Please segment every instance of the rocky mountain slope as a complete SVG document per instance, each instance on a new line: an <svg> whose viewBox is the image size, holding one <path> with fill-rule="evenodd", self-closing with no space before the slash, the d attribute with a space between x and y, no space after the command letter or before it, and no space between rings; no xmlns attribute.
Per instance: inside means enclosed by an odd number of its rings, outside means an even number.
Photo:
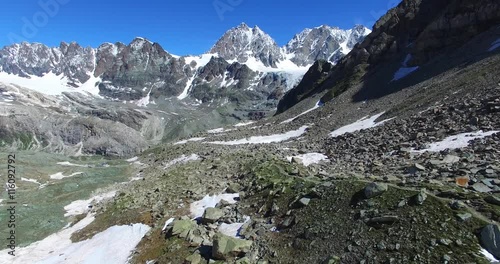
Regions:
<svg viewBox="0 0 500 264"><path fill-rule="evenodd" d="M500 81L498 74L500 65L499 22L494 14L499 10L494 1L426 1L406 0L376 23L373 33L335 66L325 61L318 61L311 67L299 86L287 94L280 104L282 113L271 118L252 123L201 132L176 143L163 145L145 152L140 158L145 164L139 170L144 180L124 188L114 200L96 207L97 221L74 235L74 241L80 241L104 230L112 224L123 223L122 215L130 218L124 222L139 222L153 227L132 255L132 263L180 263L490 263L500 257L498 226L500 207L499 189ZM475 32L468 35L444 34L442 21L454 22L450 25ZM133 217L140 208L149 208L139 217Z"/></svg>
<svg viewBox="0 0 500 264"><path fill-rule="evenodd" d="M463 1L439 1L432 3L425 1L404 1L385 15L375 24L372 32L344 58L340 60L337 66L320 78L315 77L311 80L305 79L308 83L316 83L312 86L300 85L296 89L285 96L278 106L278 113L282 112L309 96L327 91L322 99L326 102L331 100L350 87L360 83L364 83L364 88L353 99L358 101L377 98L405 88L462 63L466 63L468 56L480 51L473 50L465 51L459 55L456 50L475 37L498 24L500 17L498 2L484 0L471 3ZM403 78L410 74L415 78Z"/></svg>

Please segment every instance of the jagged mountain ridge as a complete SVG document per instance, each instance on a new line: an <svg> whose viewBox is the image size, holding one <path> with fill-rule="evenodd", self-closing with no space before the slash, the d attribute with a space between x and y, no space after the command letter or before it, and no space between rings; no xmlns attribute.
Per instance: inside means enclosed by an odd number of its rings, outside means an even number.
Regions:
<svg viewBox="0 0 500 264"><path fill-rule="evenodd" d="M331 27L323 24L322 26L311 29L307 29L296 35L294 37L285 47L286 53L294 56L290 59L295 63L302 66L305 65L309 65L320 59L329 61L335 64L337 61L352 50L356 44L363 40L365 36L369 34L372 31L362 25L357 25L353 28L348 30L343 30L337 27Z"/></svg>
<svg viewBox="0 0 500 264"><path fill-rule="evenodd" d="M87 82L86 86L91 88L98 83L98 94L109 99L130 101L140 100L150 94L152 99L177 96L182 99L198 91L196 98L205 102L228 97L223 90L218 96L219 89L225 87L233 92L243 90L253 93L245 97L258 100L275 99L276 95L281 95L295 85L315 59L326 57L321 55L311 56L299 53L311 51L297 48L300 41L295 40L296 46L279 47L271 37L256 26L252 29L244 23L228 31L212 48L209 53L199 56L175 56L164 50L161 45L142 38L136 38L128 45L121 43L104 43L95 49L82 47L77 43L61 43L59 47L51 48L39 43L23 43L7 46L0 50L0 72L16 75L25 78L32 76L43 76L50 73L64 79L64 85L71 87L80 87ZM216 64L208 64L212 56L221 58L230 64L234 64L231 71L222 71L211 69ZM316 54L330 54L330 44L317 43L314 49ZM303 40L309 45L310 37ZM207 90L200 96L199 90ZM256 58L250 62L248 58ZM370 31L364 27L364 32ZM247 69L240 66L246 65ZM341 37L337 39L346 40Z"/></svg>
<svg viewBox="0 0 500 264"><path fill-rule="evenodd" d="M209 52L216 54L229 61L236 60L241 63L245 63L250 58L254 58L268 67L272 67L276 68L278 63L288 58L295 64L299 66L309 66L319 59L328 60L335 64L343 55L348 54L355 44L363 40L365 36L372 32L371 30L361 25L355 25L352 29L344 30L337 27L331 27L327 25L323 25L312 29L307 28L293 37L285 46L281 47L268 35L257 26L253 28L248 27L244 22L238 26L227 31L218 41Z"/></svg>

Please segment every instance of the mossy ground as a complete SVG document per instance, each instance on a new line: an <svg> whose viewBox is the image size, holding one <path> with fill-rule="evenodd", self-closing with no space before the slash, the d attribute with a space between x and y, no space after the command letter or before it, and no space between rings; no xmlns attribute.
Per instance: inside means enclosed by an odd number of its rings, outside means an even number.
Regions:
<svg viewBox="0 0 500 264"><path fill-rule="evenodd" d="M408 204L398 208L398 204L403 200L410 201L417 192L390 187L388 191L381 196L368 200L356 198L361 190L366 186L366 182L343 180L334 182L332 187L318 187L322 194L320 198L313 199L307 207L292 211L297 223L290 229L283 230L279 233L267 233L265 239L269 241L271 248L277 252L277 257L269 259L273 261L280 261L284 263L319 263L333 255L342 256L342 263L357 263L364 260L368 263L384 263L392 259L405 263L419 262L424 263L441 263L445 254L452 258L452 263L487 263L479 254L479 244L474 232L484 226L485 222L476 218L461 223L456 216L457 212L449 208L447 204L435 197L428 197L424 204L420 206ZM288 211L288 206L298 193L307 194L309 190L305 187L295 189L295 195L290 192L270 198L264 190L260 196L253 197L249 203L257 203L257 209L265 200L268 204L270 199L281 208L274 218L273 222L279 223ZM373 216L391 215L399 217L399 221L391 225L371 226L364 222L360 215L361 210L365 210L367 214L373 213ZM431 239L450 239L452 244L431 246ZM314 252L314 254L304 254L304 252ZM399 248L395 250L397 243Z"/></svg>
<svg viewBox="0 0 500 264"><path fill-rule="evenodd" d="M479 254L479 245L475 232L486 223L477 217L461 223L456 216L458 212L450 209L445 199L429 195L423 205L419 206L409 203L401 207L397 206L402 200L410 201L418 191L391 186L383 195L369 200L357 198L368 182L357 180L323 180L311 176L309 170L301 165L293 164L270 155L248 157L246 152L215 155L209 159L196 161L166 169L161 166L151 166L142 172L152 178L137 183L134 189L126 189L98 215L94 223L72 236L73 241L81 241L116 224L144 223L153 227L152 231L144 238L138 247L131 263L143 263L148 260L156 259L162 263L181 263L197 249L190 247L183 239L167 238L161 229L167 218L188 215L188 204L207 194L222 191L226 181L240 183L245 194L239 206L246 214L259 219L268 218L270 223L279 224L288 215L296 217L296 224L277 233L268 231L258 237L259 242L276 252L276 256L266 255L267 260L282 263L319 263L331 256L340 256L343 263L356 263L365 259L369 263L383 263L392 259L404 263L441 263L445 254L452 258L452 263L487 263ZM363 209L370 217L388 215L397 216L400 220L391 225L370 226L359 216ZM311 197L310 205L302 208L292 208L291 204L301 197ZM159 201L164 204L164 212L162 217L156 219L152 207ZM452 244L430 246L433 239L437 241L448 238ZM496 210L498 206L484 205L485 210ZM270 213L273 203L279 207L278 212ZM198 189L198 196L192 193ZM310 255L303 252L315 252Z"/></svg>

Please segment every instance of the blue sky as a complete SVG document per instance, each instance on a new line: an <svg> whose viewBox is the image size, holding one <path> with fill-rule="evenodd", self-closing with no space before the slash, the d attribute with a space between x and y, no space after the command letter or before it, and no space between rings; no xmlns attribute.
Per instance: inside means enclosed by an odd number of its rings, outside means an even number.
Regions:
<svg viewBox="0 0 500 264"><path fill-rule="evenodd" d="M0 47L24 40L30 42L40 42L50 46L58 46L61 41L75 41L84 46L96 47L105 42L122 42L128 44L137 35L161 44L164 49L176 55L199 54L206 52L227 30L244 22L251 26L257 25L276 40L279 45L284 45L297 33L308 27L313 27L325 24L346 29L356 24L362 24L371 28L374 22L389 9L398 4L400 0L336 0L296 1L274 0L153 0L147 1L85 0L16 0L3 3L0 12Z"/></svg>

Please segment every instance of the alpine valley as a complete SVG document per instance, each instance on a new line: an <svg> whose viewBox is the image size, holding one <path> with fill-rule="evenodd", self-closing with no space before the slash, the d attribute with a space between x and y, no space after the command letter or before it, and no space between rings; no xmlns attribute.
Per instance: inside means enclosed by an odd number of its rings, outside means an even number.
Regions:
<svg viewBox="0 0 500 264"><path fill-rule="evenodd" d="M178 56L168 53L158 44L142 38L137 38L127 45L120 43L104 43L96 49L82 47L75 43L62 43L59 47L51 48L39 43L22 43L4 47L0 52L0 74L3 121L0 125L1 145L17 148L41 150L69 155L82 154L101 154L111 156L132 156L152 145L220 125L248 119L260 119L274 111L279 99L297 84L308 69L317 60L326 60L335 63L346 54L371 31L363 26L357 26L347 31L325 25L298 33L285 47L279 47L273 39L258 27L251 28L243 23L226 32L208 53L197 56Z"/></svg>
<svg viewBox="0 0 500 264"><path fill-rule="evenodd" d="M0 155L16 154L18 214L16 257L5 257L12 248L2 246L0 263L94 263L237 263L241 264L292 263L498 263L500 253L500 4L499 0L403 0L369 28L357 25L347 31L325 25L300 32L282 48L258 26L252 28L243 23L227 31L205 55L177 56L145 38L135 38L130 44L106 43L94 49L67 42L53 48L37 43L19 43L0 49ZM6 219L8 195L4 192L0 201L0 219ZM9 234L6 226L0 225L0 234Z"/></svg>

